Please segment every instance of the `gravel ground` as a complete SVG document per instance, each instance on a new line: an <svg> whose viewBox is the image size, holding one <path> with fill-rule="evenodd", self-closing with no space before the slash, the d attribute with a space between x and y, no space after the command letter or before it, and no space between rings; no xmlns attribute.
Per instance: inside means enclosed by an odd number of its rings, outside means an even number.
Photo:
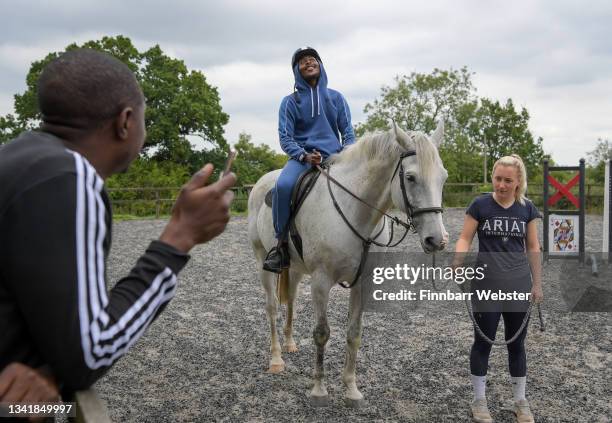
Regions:
<svg viewBox="0 0 612 423"><path fill-rule="evenodd" d="M284 357L288 368L280 375L267 374L269 338L263 291L258 280L255 260L248 242L245 217L233 218L221 237L192 251L192 259L180 275L177 295L126 357L122 358L95 387L107 403L113 421L157 422L190 421L358 421L469 422L468 409L472 394L469 379L468 355L472 340L472 328L462 304L434 303L418 310L383 314L367 313L364 317L363 343L358 356L358 384L367 401L366 406L358 410L346 408L343 402L344 388L340 379L344 356L344 335L347 319L348 293L340 288L333 289L330 297L329 318L331 337L327 345L326 368L330 405L319 409L311 407L308 399L314 360L312 333L312 308L308 278L303 283L296 307L295 336L300 351ZM528 397L538 422L609 422L612 417L612 342L610 313L570 313L562 311L558 282L553 276L544 278L546 330L540 333L537 319L532 319L527 340L528 370ZM114 228L114 245L109 264L109 280L115 281L127 272L148 243L160 233L165 221L119 221ZM507 368L507 354L504 348L494 347L491 357L487 394L495 422L514 422L513 414L505 409L511 397ZM601 249L601 216L587 216L587 249ZM463 209L445 211L444 220L452 241L456 240L463 220ZM414 236L405 241L404 249L417 250L417 242ZM551 264L547 272L554 275L556 264Z"/></svg>

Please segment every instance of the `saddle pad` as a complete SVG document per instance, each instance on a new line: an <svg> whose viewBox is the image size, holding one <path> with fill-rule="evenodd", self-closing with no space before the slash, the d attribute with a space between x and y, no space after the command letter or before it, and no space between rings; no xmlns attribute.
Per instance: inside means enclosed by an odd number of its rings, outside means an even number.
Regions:
<svg viewBox="0 0 612 423"><path fill-rule="evenodd" d="M300 175L295 185L295 188L292 192L290 207L291 214L293 214L296 204L303 201L309 193L309 190L320 174L315 167L314 167ZM271 188L266 194L264 200L267 207L272 207L274 188Z"/></svg>

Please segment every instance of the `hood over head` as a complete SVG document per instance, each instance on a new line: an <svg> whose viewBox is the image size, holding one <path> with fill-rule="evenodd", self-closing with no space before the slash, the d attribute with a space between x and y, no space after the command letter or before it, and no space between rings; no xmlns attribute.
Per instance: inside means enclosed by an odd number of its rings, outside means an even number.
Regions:
<svg viewBox="0 0 612 423"><path fill-rule="evenodd" d="M293 68L295 83L294 88L297 93L297 101L304 110L308 105L311 113L307 113L312 117L314 117L321 114L321 105L324 104L329 95L327 89L327 85L328 81L325 69L321 61L317 58L319 65L320 72L316 86L312 87L302 76L299 70L299 66L296 62Z"/></svg>

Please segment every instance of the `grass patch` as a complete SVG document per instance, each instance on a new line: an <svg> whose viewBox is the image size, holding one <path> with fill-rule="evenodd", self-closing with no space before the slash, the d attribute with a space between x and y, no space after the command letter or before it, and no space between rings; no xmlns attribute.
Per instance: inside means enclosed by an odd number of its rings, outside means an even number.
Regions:
<svg viewBox="0 0 612 423"><path fill-rule="evenodd" d="M141 216L128 214L113 214L113 222L125 221L140 220L167 220L170 218L170 214L164 215L160 215L158 218L154 215L145 215ZM231 217L247 217L249 211L241 211L239 212L231 210L233 211L230 211Z"/></svg>
<svg viewBox="0 0 612 423"><path fill-rule="evenodd" d="M113 214L113 221L120 221L143 220L150 220L163 219L167 220L170 216L171 215L161 215L157 218L154 214L152 215L142 215L122 214Z"/></svg>

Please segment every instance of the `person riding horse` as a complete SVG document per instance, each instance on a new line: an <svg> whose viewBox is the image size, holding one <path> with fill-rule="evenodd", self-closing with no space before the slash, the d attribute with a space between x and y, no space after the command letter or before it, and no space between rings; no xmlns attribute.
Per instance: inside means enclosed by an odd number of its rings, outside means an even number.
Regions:
<svg viewBox="0 0 612 423"><path fill-rule="evenodd" d="M280 174L273 191L273 205L272 210L275 233L278 245L270 250L263 264L263 269L277 274L289 266L288 237L287 223L290 217L290 204L293 188L301 174L356 141L352 126L349 106L341 93L327 87L327 76L318 52L312 47L302 47L295 51L291 61L295 80L294 93L283 98L279 112L279 135L281 148L290 158Z"/></svg>

